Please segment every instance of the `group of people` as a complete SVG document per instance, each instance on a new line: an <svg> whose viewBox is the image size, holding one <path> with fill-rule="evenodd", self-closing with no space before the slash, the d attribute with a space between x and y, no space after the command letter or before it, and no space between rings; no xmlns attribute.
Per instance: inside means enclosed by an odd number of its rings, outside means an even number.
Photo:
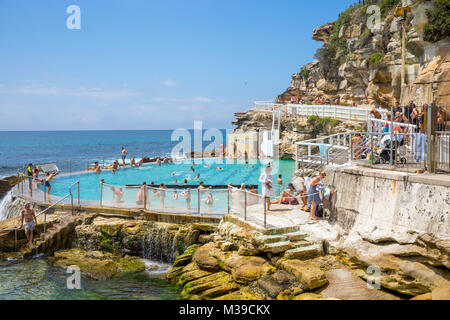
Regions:
<svg viewBox="0 0 450 320"><path fill-rule="evenodd" d="M390 122L391 120L396 124L393 129L393 132L400 133L408 133L408 127L400 124L410 124L416 126L414 132L423 132L426 126L428 109L429 105L425 104L418 106L411 100L407 106L401 107L399 102L396 102L395 107L392 108L392 112L386 115L386 120ZM446 131L446 122L450 120L448 113L442 106L437 106L437 124L438 126L437 131ZM381 105L370 112L376 119L381 119L382 117L381 113L376 110L381 109ZM389 128L390 124L386 124L383 128L383 132L389 132Z"/></svg>
<svg viewBox="0 0 450 320"><path fill-rule="evenodd" d="M271 201L272 198L276 196L274 188L274 180L272 174L272 169L270 165L268 165L265 170L260 176L259 181L262 185L261 189L267 211L270 211L271 205L277 204L288 205L299 205L298 197L300 199L303 205L301 211L310 212L311 219L316 220L320 220L316 213L319 207L322 203L322 199L320 196L326 174L322 172L306 186L304 179L302 182L299 190L297 191L293 184L294 183L289 183L287 190L283 191L278 199ZM282 184L281 175L280 175L277 182L278 184Z"/></svg>
<svg viewBox="0 0 450 320"><path fill-rule="evenodd" d="M33 164L29 163L26 170L29 184L29 189L32 193L32 189L33 183L38 184L42 184L44 185L46 194L49 195L52 187L51 186L50 181L56 176L60 173L60 171L56 171L52 173L48 172L45 172L43 177L39 178L41 171L37 166L33 166Z"/></svg>
<svg viewBox="0 0 450 320"><path fill-rule="evenodd" d="M88 171L93 171L97 174L100 174L104 170L110 170L113 174L117 172L121 167L125 169L128 164L131 167L142 167L144 163L144 159L143 158L136 162L135 156L131 157L130 162L126 164L126 159L129 152L122 146L121 153L122 164L121 165L117 159L109 165L103 168L100 165L98 161L95 162L93 167L88 168ZM159 167L164 163L170 163L174 161L170 158L164 157L163 159L159 158L156 159L156 163Z"/></svg>

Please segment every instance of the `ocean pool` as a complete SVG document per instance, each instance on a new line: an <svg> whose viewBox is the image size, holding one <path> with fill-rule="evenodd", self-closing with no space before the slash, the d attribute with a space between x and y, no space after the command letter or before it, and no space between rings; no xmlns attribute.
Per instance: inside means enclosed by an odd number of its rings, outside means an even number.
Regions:
<svg viewBox="0 0 450 320"><path fill-rule="evenodd" d="M130 208L136 208L136 197L139 190L137 186L145 181L149 186L153 182L157 187L162 183L169 185L183 185L186 178L187 184L193 186L190 197L192 201L188 204L184 193L185 188L177 189L169 189L162 193L158 190L150 190L146 208L158 207L170 211L170 209L187 209L198 213L199 204L203 210L224 212L227 208L228 198L227 191L222 189L206 190L199 194L195 187L202 181L207 185L226 185L230 183L237 185L244 183L248 185L259 185L259 177L261 173L270 162L273 169L273 174L275 181L280 173L283 180L283 186L276 186L277 192L286 186L292 179L295 169L295 162L286 160L249 160L248 164L243 160L197 159L193 167L191 161L182 161L160 165L150 164L140 167L130 167L122 168L113 173L109 170L105 170L98 174L91 172L84 172L73 174L66 174L62 173L51 181L52 188L50 192L51 196L63 197L68 194L69 187L75 182L80 181L80 199L94 205L100 204L100 198L103 206ZM124 192L119 202L114 195L114 191ZM208 196L212 197L213 203L205 206ZM72 191L76 201L77 195L77 186ZM43 192L43 185L38 186ZM102 178L105 184L101 187ZM217 166L223 170L216 170ZM200 178L195 177L200 173Z"/></svg>

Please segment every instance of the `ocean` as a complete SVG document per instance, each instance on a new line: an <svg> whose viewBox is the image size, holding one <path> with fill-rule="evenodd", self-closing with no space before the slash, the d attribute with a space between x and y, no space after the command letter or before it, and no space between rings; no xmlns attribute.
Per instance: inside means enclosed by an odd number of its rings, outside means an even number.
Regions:
<svg viewBox="0 0 450 320"><path fill-rule="evenodd" d="M17 174L17 169L25 166L29 163L38 164L56 162L63 171L71 159L72 170L81 169L86 169L86 159L94 159L101 160L103 156L106 161L120 159L121 147L124 146L128 152L128 160L133 155L138 159L143 157L170 156L173 147L177 145L180 141L171 141L172 130L156 130L134 131L16 131L12 132L6 131L0 131L0 178L6 176ZM189 130L192 144L194 140L193 130ZM222 131L225 144L227 129ZM204 147L212 142L203 142Z"/></svg>

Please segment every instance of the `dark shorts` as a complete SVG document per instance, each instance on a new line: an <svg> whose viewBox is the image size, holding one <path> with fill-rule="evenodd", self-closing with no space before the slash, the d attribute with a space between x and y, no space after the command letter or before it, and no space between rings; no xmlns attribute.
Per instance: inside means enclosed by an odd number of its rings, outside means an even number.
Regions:
<svg viewBox="0 0 450 320"><path fill-rule="evenodd" d="M124 160L126 159L126 155L121 157L123 161Z"/></svg>
<svg viewBox="0 0 450 320"><path fill-rule="evenodd" d="M51 187L50 183L47 181L45 181L45 186L47 187Z"/></svg>

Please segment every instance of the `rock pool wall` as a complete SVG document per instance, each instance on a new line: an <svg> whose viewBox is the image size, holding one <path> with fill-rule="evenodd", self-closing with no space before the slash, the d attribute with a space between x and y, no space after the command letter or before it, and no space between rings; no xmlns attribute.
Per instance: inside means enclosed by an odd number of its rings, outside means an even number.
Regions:
<svg viewBox="0 0 450 320"><path fill-rule="evenodd" d="M365 271L369 265L380 269L381 286L411 296L428 293L450 280L450 181L441 176L413 175L363 168L351 167L335 172L334 182L337 192L331 220L341 236L330 246L338 253L346 257L348 261L355 269L359 269L360 276L367 277ZM327 183L331 183L333 176L333 170L327 176Z"/></svg>

